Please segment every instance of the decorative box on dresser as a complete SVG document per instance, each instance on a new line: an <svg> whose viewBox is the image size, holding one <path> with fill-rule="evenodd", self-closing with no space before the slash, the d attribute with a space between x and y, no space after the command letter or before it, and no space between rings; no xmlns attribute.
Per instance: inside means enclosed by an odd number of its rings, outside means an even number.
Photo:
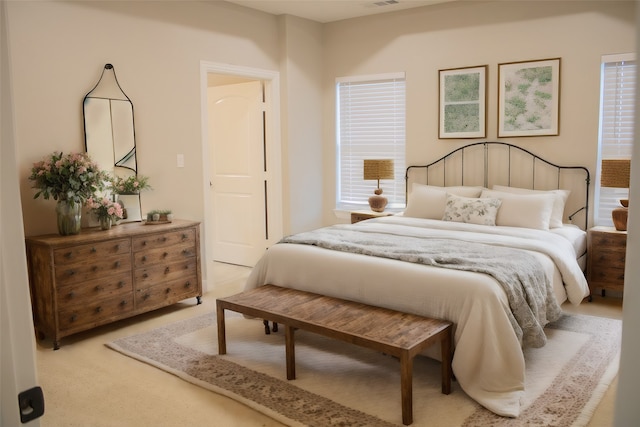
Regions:
<svg viewBox="0 0 640 427"><path fill-rule="evenodd" d="M175 220L170 223L161 224L129 223L117 225L106 231L96 228L83 229L80 234L71 236L49 235L27 237L26 243L30 288L35 328L40 339L49 336L53 339L54 349L58 349L61 338L102 325L176 303L187 298L194 297L201 303L202 289L200 254L199 222Z"/></svg>
<svg viewBox="0 0 640 427"><path fill-rule="evenodd" d="M605 291L610 290L622 294L624 289L624 280L626 249L627 231L618 231L612 227L597 226L588 230L587 239L588 248L587 249L588 258L587 265L587 279L591 294L597 289L601 290L603 296L605 295Z"/></svg>

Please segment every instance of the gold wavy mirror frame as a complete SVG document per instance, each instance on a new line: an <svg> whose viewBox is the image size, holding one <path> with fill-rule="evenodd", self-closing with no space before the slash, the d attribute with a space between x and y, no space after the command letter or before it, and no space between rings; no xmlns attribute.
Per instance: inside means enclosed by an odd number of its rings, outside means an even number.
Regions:
<svg viewBox="0 0 640 427"><path fill-rule="evenodd" d="M137 166L133 106L132 102L120 87L112 64L106 64L98 81L94 88L85 95L83 102L83 107L85 139L85 149L92 159L98 163L99 167L116 177L126 178L137 175ZM123 221L142 221L140 197L139 193L132 195L117 195L118 200L126 207L127 217Z"/></svg>

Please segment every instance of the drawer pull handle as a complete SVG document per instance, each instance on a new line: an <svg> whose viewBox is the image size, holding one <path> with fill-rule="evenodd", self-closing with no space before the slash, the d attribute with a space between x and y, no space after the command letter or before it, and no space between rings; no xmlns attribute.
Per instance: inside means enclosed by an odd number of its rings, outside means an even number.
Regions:
<svg viewBox="0 0 640 427"><path fill-rule="evenodd" d="M74 291L70 291L68 294L68 296L70 299L75 297L75 293Z"/></svg>
<svg viewBox="0 0 640 427"><path fill-rule="evenodd" d="M188 256L189 254L189 250L187 249L185 249L182 251L183 255Z"/></svg>
<svg viewBox="0 0 640 427"><path fill-rule="evenodd" d="M160 239L159 239L160 241L165 242L167 241L167 237L165 236L164 236Z"/></svg>
<svg viewBox="0 0 640 427"><path fill-rule="evenodd" d="M93 265L91 270L94 272L96 272L98 270L98 266Z"/></svg>
<svg viewBox="0 0 640 427"><path fill-rule="evenodd" d="M142 242L142 245L145 246L147 245L147 241L146 240Z"/></svg>
<svg viewBox="0 0 640 427"><path fill-rule="evenodd" d="M90 251L92 253L98 252L96 251L98 250L94 247L92 247Z"/></svg>
<svg viewBox="0 0 640 427"><path fill-rule="evenodd" d="M166 273L164 274L168 274L170 271L170 267L166 267L164 272Z"/></svg>
<svg viewBox="0 0 640 427"><path fill-rule="evenodd" d="M125 283L124 281L119 281L117 286L119 287L117 288L121 288L124 287Z"/></svg>
<svg viewBox="0 0 640 427"><path fill-rule="evenodd" d="M150 296L151 295L147 293L145 294L144 294L142 298L144 299L142 300L147 300Z"/></svg>
<svg viewBox="0 0 640 427"><path fill-rule="evenodd" d="M121 266L121 262L120 261L116 261L114 264L115 268L119 268Z"/></svg>
<svg viewBox="0 0 640 427"><path fill-rule="evenodd" d="M147 278L149 277L148 273L143 273L142 277L146 279Z"/></svg>
<svg viewBox="0 0 640 427"><path fill-rule="evenodd" d="M72 276L76 274L77 273L73 270L69 270L67 274L70 276Z"/></svg>
<svg viewBox="0 0 640 427"><path fill-rule="evenodd" d="M98 313L102 312L102 308L103 307L99 306L97 308L96 306L95 312Z"/></svg>
<svg viewBox="0 0 640 427"><path fill-rule="evenodd" d="M103 286L99 285L96 285L95 288L96 291L102 291L104 289Z"/></svg>
<svg viewBox="0 0 640 427"><path fill-rule="evenodd" d="M66 253L65 253L64 257L69 259L72 258L73 255L72 252L68 252Z"/></svg>
<svg viewBox="0 0 640 427"><path fill-rule="evenodd" d="M120 244L116 244L115 246L115 250L118 251L119 251L120 247Z"/></svg>
<svg viewBox="0 0 640 427"><path fill-rule="evenodd" d="M167 288L165 291L166 294L169 294L171 292L171 288Z"/></svg>
<svg viewBox="0 0 640 427"><path fill-rule="evenodd" d="M125 306L127 305L127 301L126 300L122 300L120 304L121 306Z"/></svg>
<svg viewBox="0 0 640 427"><path fill-rule="evenodd" d="M142 261L145 262L147 261L147 256L146 255L142 257Z"/></svg>
<svg viewBox="0 0 640 427"><path fill-rule="evenodd" d="M182 239L185 240L188 238L188 235L185 233L182 234Z"/></svg>
<svg viewBox="0 0 640 427"><path fill-rule="evenodd" d="M189 282L188 280L185 284L185 288L190 288L191 286L190 280Z"/></svg>
<svg viewBox="0 0 640 427"><path fill-rule="evenodd" d="M70 321L73 322L75 322L77 320L77 316L78 315L74 314L70 317Z"/></svg>
<svg viewBox="0 0 640 427"><path fill-rule="evenodd" d="M168 253L166 252L163 253L163 258L166 258L168 255Z"/></svg>

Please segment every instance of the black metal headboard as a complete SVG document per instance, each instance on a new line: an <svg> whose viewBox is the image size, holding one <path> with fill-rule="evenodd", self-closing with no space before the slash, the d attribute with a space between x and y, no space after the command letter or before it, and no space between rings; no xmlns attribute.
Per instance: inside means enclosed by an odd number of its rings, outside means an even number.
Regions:
<svg viewBox="0 0 640 427"><path fill-rule="evenodd" d="M489 188L493 185L504 185L539 190L566 189L571 191L565 210L572 213L567 217L572 223L577 214L584 216L584 230L588 228L590 174L588 168L581 166L561 166L540 157L527 150L509 143L484 141L473 143L458 148L429 164L408 166L405 174L406 198L409 194L410 178L415 182L444 186L467 185L476 185Z"/></svg>

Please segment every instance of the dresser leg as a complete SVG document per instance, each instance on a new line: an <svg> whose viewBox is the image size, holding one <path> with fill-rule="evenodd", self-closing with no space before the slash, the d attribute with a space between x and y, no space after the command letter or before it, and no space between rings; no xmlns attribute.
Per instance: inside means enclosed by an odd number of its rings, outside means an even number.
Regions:
<svg viewBox="0 0 640 427"><path fill-rule="evenodd" d="M198 305L200 305L202 302L202 297L200 296L196 296L197 304Z"/></svg>
<svg viewBox="0 0 640 427"><path fill-rule="evenodd" d="M56 351L54 350L59 350L60 346L59 344L60 344L58 340L54 340L53 343L53 350Z"/></svg>

